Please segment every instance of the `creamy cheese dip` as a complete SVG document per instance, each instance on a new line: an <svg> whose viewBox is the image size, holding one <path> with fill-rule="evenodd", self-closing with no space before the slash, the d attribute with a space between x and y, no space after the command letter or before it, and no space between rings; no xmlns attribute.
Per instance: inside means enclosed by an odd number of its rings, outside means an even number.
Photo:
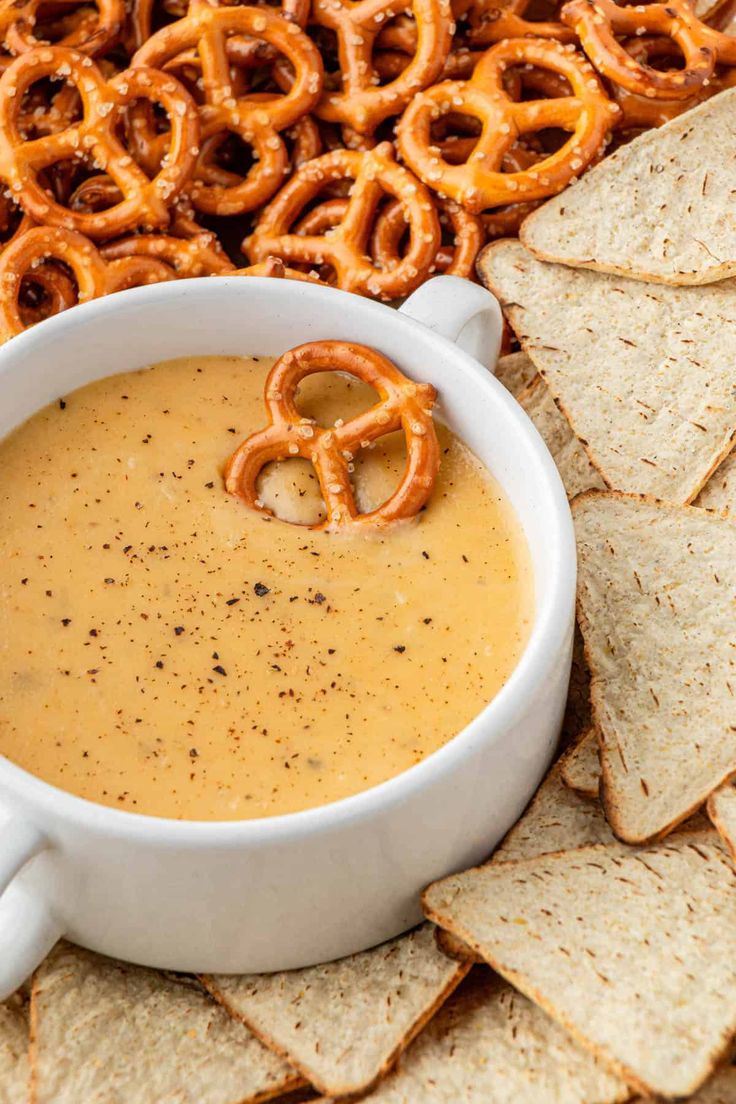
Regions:
<svg viewBox="0 0 736 1104"><path fill-rule="evenodd" d="M292 812L343 798L397 775L446 743L494 697L520 658L533 618L533 575L520 525L496 483L462 442L438 425L443 462L431 502L417 519L368 537L319 532L257 515L223 490L223 466L239 442L266 423L262 396L268 358L184 358L91 384L40 412L0 444L0 752L29 771L67 791L122 810L185 819L244 819ZM320 506L316 479L307 461L293 460L270 466L262 476L260 497L283 518L316 521ZM322 373L305 381L299 393L302 412L329 426L371 405L376 396L362 383ZM403 436L394 434L357 458L353 479L362 509L377 506L393 489L404 460Z"/></svg>

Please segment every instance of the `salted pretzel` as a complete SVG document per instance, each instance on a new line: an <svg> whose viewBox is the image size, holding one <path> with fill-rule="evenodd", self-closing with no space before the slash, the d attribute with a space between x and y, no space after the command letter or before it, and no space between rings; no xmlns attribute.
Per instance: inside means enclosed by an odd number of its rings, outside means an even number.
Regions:
<svg viewBox="0 0 736 1104"><path fill-rule="evenodd" d="M337 34L342 84L341 91L325 91L316 112L323 120L345 124L358 134L371 136L382 121L401 112L417 91L430 85L439 78L452 44L453 17L449 0L317 0L313 0L311 20L318 25L329 28ZM409 9L413 12L416 41L408 64L395 78L383 85L373 61L374 44L387 19Z"/></svg>
<svg viewBox="0 0 736 1104"><path fill-rule="evenodd" d="M11 336L23 331L28 325L21 298L24 279L43 280L43 270L51 261L61 264L72 273L77 286L76 302L82 302L135 286L172 279L175 275L168 266L151 257L128 257L107 263L92 241L75 231L48 227L35 227L13 240L0 255L0 330Z"/></svg>
<svg viewBox="0 0 736 1104"><path fill-rule="evenodd" d="M235 270L230 273L223 273L219 275L252 276L289 279L303 282L321 284L322 282L315 273L300 271L284 265L280 258L269 257L266 261Z"/></svg>
<svg viewBox="0 0 736 1104"><path fill-rule="evenodd" d="M441 230L433 202L427 190L409 171L396 163L391 143L385 142L366 152L336 150L310 162L297 171L262 214L253 233L242 245L251 262L263 261L269 255L280 256L284 261L318 267L326 263L334 269L338 287L384 300L400 298L416 288L429 274L441 242ZM399 264L389 272L375 265L367 255L370 232L378 205L387 196L399 200L409 229L409 245ZM345 211L340 221L325 233L299 233L296 225L310 203L316 199L328 184L354 180Z"/></svg>
<svg viewBox="0 0 736 1104"><path fill-rule="evenodd" d="M612 96L621 109L617 129L627 131L634 129L658 127L713 95L722 89L722 83L715 77L686 99L665 100L635 94L615 83L610 84ZM627 54L636 61L646 65L655 60L671 60L679 63L681 55L673 40L659 36L647 36L639 38L626 40L624 46Z"/></svg>
<svg viewBox="0 0 736 1104"><path fill-rule="evenodd" d="M590 64L572 49L553 41L527 38L501 42L486 52L469 82L445 82L417 95L404 113L397 128L398 144L404 161L433 191L451 197L474 214L492 207L538 199L558 193L596 158L620 110L610 101ZM548 69L566 78L574 95L514 103L504 87L504 71L520 64ZM450 112L468 115L481 121L482 129L469 160L462 164L450 164L430 136L433 122ZM571 134L561 147L527 170L509 173L501 172L504 156L522 136L553 127L560 128Z"/></svg>
<svg viewBox="0 0 736 1104"><path fill-rule="evenodd" d="M54 45L70 47L92 56L103 54L117 39L123 27L126 13L124 0L88 0L83 4L78 0L56 0L53 6L43 0L17 0L3 4L0 10L0 35L11 54L18 55L44 44L44 27L39 17L45 7L65 8L71 18L67 17L68 26L63 26L61 35L55 37Z"/></svg>
<svg viewBox="0 0 736 1104"><path fill-rule="evenodd" d="M130 69L107 82L90 58L63 47L41 47L18 56L0 78L0 174L26 212L40 222L72 229L96 239L108 238L139 226L162 226L168 223L168 209L191 175L198 151L198 120L196 108L190 96L174 78L150 69ZM59 163L72 160L85 153L115 182L121 194L120 201L107 209L90 213L76 212L59 204L45 188L40 174ZM115 129L126 106L138 98L150 99L161 105L171 120L170 146L167 161L153 179L149 179L120 142ZM60 76L78 88L82 103L82 120L56 133L28 142L22 137L19 118L24 92L40 79Z"/></svg>
<svg viewBox="0 0 736 1104"><path fill-rule="evenodd" d="M100 251L103 258L108 261L131 257L146 257L165 262L179 278L227 274L235 271L235 267L213 243L214 235L204 232L190 239L164 234L150 234L130 235L101 246Z"/></svg>
<svg viewBox="0 0 736 1104"><path fill-rule="evenodd" d="M450 232L450 243L441 245L434 260L433 271L468 278L473 278L476 257L485 242L484 226L480 218L465 211L454 202L440 200L438 204L441 223L446 223ZM401 243L408 228L400 203L393 201L377 215L371 237L371 254L382 268L389 271L397 267L401 260Z"/></svg>
<svg viewBox="0 0 736 1104"><path fill-rule="evenodd" d="M481 218L470 214L450 201L438 200L437 205L441 226L449 231L451 241L441 244L430 271L472 278L477 255L485 241L484 227ZM383 271L393 271L403 259L401 245L408 228L400 201L392 200L377 213L370 237L369 254ZM339 224L345 216L349 202L347 198L334 197L316 206L295 225L295 232L300 235L324 235Z"/></svg>
<svg viewBox="0 0 736 1104"><path fill-rule="evenodd" d="M200 162L207 160L211 145L220 140L223 133L234 133L253 148L255 161L246 178L226 185L203 182L197 172L188 192L197 210L216 215L233 215L253 210L268 201L281 184L288 165L288 152L280 132L290 127L316 106L322 91L323 72L321 56L315 46L296 24L266 8L242 7L215 7L206 0L191 0L188 14L182 19L161 29L142 46L133 59L133 66L153 66L160 69L186 51L196 48L201 74L204 102L199 107L203 153ZM293 84L287 93L265 102L234 97L226 41L233 36L245 36L266 44L285 56L294 71Z"/></svg>
<svg viewBox="0 0 736 1104"><path fill-rule="evenodd" d="M650 3L633 7L622 6L611 0L569 0L562 9L561 18L578 35L583 49L597 70L610 80L628 91L648 98L673 100L690 98L712 78L717 63L736 65L736 38L706 25L695 14L688 0L670 0L666 3ZM684 63L683 67L661 71L632 56L618 40L622 36L637 36L658 35L671 39L679 47Z"/></svg>
<svg viewBox="0 0 736 1104"><path fill-rule="evenodd" d="M252 509L270 515L258 496L257 482L260 472L270 462L296 457L308 459L316 471L327 514L325 521L309 528L352 532L372 530L415 517L432 493L441 458L431 411L437 394L433 386L413 383L390 360L366 346L340 341L316 341L296 347L279 358L267 377L264 394L270 425L248 438L232 455L225 470L225 488ZM295 405L298 385L309 375L327 371L345 372L365 382L379 394L378 404L333 428L320 427L314 419L303 417ZM397 489L379 508L360 514L352 489L350 475L352 458L360 451L383 436L403 428L407 440L407 462Z"/></svg>
<svg viewBox="0 0 736 1104"><path fill-rule="evenodd" d="M466 37L468 45L475 48L492 45L505 39L530 36L550 39L565 43L576 41L574 32L557 20L533 20L524 18L532 0L475 0L470 9Z"/></svg>

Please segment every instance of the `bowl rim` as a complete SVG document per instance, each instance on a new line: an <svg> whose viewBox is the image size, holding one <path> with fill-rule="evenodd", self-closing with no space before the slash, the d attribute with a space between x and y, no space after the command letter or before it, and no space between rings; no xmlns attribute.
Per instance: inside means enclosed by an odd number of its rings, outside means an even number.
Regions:
<svg viewBox="0 0 736 1104"><path fill-rule="evenodd" d="M475 386L492 390L517 434L520 446L534 462L543 482L536 487L536 494L547 499L553 524L546 535L546 549L551 565L551 580L542 604L536 607L532 629L519 661L502 687L471 721L423 760L381 783L335 801L286 814L240 820L182 820L112 808L78 796L41 779L0 754L0 809L10 795L15 806L28 801L36 815L48 815L55 822L70 821L97 834L142 839L155 835L158 844L189 847L266 845L289 838L307 838L372 818L383 809L408 802L414 791L434 785L457 761L470 754L477 742L502 739L526 709L531 686L540 685L554 668L568 640L574 611L576 580L576 551L569 501L556 466L539 432L521 407L495 376L455 343L399 309L340 290L306 282L252 277L221 276L187 279L135 288L84 303L39 323L0 347L0 392L6 373L17 370L24 358L50 342L67 341L77 328L94 315L104 318L144 302L149 306L163 299L187 295L195 289L206 296L218 289L237 289L238 295L265 284L277 300L298 296L318 303L325 296L343 296L346 309L363 312L418 332L456 362L454 366Z"/></svg>

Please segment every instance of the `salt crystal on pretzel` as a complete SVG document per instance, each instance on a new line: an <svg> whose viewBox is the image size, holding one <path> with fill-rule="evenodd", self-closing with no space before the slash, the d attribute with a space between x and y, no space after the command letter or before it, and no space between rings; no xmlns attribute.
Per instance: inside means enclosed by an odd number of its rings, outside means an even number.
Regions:
<svg viewBox="0 0 736 1104"><path fill-rule="evenodd" d="M393 363L372 348L347 342L317 341L298 346L284 354L273 366L265 383L264 398L270 421L268 427L252 435L232 454L225 471L225 488L252 509L269 515L259 497L256 482L266 464L298 456L310 460L316 472L327 513L326 521L310 528L344 531L372 530L416 516L432 493L440 462L440 452L431 412L437 393L431 385L413 383ZM380 401L371 408L328 430L301 415L295 403L299 383L309 375L327 371L345 372L369 385L378 393ZM407 444L407 461L400 483L392 495L377 509L361 514L355 501L346 454L353 455L388 433L404 430Z"/></svg>

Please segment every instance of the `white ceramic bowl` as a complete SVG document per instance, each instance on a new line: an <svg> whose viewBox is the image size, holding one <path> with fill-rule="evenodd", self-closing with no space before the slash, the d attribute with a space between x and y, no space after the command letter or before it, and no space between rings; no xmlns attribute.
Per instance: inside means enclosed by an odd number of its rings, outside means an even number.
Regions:
<svg viewBox="0 0 736 1104"><path fill-rule="evenodd" d="M223 278L165 283L97 300L47 321L0 348L0 438L47 403L98 378L185 354L278 354L301 342L318 338L347 339L376 346L410 375L435 384L441 396L440 414L497 477L521 520L531 550L536 590L536 616L529 643L517 668L495 699L447 745L408 771L368 791L326 806L280 817L239 822L181 822L116 811L62 792L0 758L0 997L10 992L29 974L60 935L112 956L163 968L219 972L269 971L302 966L356 952L398 934L419 920L418 892L430 881L483 858L520 814L549 763L558 734L569 677L574 608L575 550L568 504L556 469L534 426L486 368L495 363L500 337L500 312L493 296L467 281L444 276L426 283L399 311L331 289L281 279Z"/></svg>

